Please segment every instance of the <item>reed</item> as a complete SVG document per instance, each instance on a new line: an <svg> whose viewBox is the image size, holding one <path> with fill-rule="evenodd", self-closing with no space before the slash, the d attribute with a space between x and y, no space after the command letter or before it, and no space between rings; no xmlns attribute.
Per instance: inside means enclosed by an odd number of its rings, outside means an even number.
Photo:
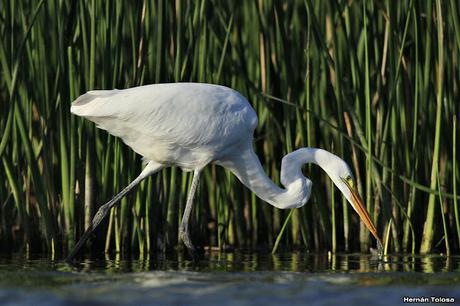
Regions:
<svg viewBox="0 0 460 306"><path fill-rule="evenodd" d="M386 252L459 252L460 246L457 185L459 180L456 144L460 75L460 12L456 1L313 1L309 0L223 1L114 1L2 0L0 14L0 241L1 249L66 253L80 236L95 210L123 188L142 168L142 159L120 141L69 113L70 102L89 89L123 88L150 83L187 81L216 83L230 86L248 97L259 117L254 146L268 175L278 184L281 157L296 148L308 146L322 147L343 157L354 169L359 190L385 242ZM315 166L306 166L304 172L314 183L312 197L306 206L289 212L274 209L254 196L231 174L216 166L209 166L203 174L191 220L192 236L197 245L217 247L247 247L251 248L347 251L366 251L375 244L359 224L359 220L325 174ZM177 232L191 178L179 169L172 167L146 180L113 211L94 236L90 247L97 251L135 252L142 255L169 250L178 246Z"/></svg>

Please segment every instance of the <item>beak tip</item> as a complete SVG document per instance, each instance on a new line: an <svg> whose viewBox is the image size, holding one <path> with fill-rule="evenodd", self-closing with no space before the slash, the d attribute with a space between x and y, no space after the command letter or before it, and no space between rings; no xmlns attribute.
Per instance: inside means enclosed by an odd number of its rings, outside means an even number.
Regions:
<svg viewBox="0 0 460 306"><path fill-rule="evenodd" d="M352 193L353 201L353 207L360 217L362 221L366 226L377 241L377 246L379 257L380 259L383 255L383 246L382 241L378 235L375 227L367 211L366 210L362 200L359 195L359 193L351 188L350 189Z"/></svg>

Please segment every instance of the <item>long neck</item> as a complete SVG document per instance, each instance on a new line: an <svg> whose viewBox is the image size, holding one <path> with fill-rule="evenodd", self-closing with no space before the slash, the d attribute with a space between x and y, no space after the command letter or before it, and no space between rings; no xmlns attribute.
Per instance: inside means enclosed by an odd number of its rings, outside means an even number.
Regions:
<svg viewBox="0 0 460 306"><path fill-rule="evenodd" d="M238 177L240 181L250 189L260 198L266 202L278 208L282 209L299 207L305 204L309 200L311 189L311 181L302 175L301 166L306 163L315 163L323 167L321 160L321 153L326 151L320 149L310 148L304 148L293 152L285 156L282 161L281 170L281 182L285 188L281 188L274 183L265 173L257 157L249 145L248 148L241 151L239 155L231 158L231 160L222 161L220 164L232 171Z"/></svg>

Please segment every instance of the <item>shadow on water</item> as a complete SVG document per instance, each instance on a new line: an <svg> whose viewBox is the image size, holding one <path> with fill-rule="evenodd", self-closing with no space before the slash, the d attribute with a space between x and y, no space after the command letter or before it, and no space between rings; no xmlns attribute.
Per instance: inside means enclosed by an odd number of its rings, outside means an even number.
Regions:
<svg viewBox="0 0 460 306"><path fill-rule="evenodd" d="M404 298L439 298L446 303L453 300L455 304L460 303L460 256L447 257L438 255L422 256L396 255L386 257L382 262L372 255L352 254L336 254L284 253L276 255L244 252L216 253L207 253L199 263L195 264L179 255L159 256L144 259L96 258L83 260L73 266L57 261L40 258L26 258L16 255L0 256L0 305L211 305L306 305L387 305L404 304Z"/></svg>

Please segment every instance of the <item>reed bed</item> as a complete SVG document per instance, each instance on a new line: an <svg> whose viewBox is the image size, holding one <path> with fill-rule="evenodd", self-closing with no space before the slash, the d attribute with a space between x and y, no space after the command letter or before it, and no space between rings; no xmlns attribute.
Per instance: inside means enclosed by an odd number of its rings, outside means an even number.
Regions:
<svg viewBox="0 0 460 306"><path fill-rule="evenodd" d="M70 103L86 90L121 88L160 82L207 82L230 86L247 97L260 117L255 137L255 149L269 176L278 184L281 157L296 148L309 146L320 147L342 156L353 168L362 197L384 240L387 252L402 253L458 252L460 248L460 218L458 212L459 171L456 152L457 132L456 117L459 112L460 56L460 12L457 1L310 1L222 1L210 0L184 1L120 1L0 0L0 159L0 243L2 251L65 253L74 245L97 208L126 186L142 169L142 159L120 141L69 113ZM192 236L196 244L224 249L231 247L266 249L276 248L339 252L368 251L375 243L354 212L319 167L307 165L303 172L314 181L313 194L306 206L292 211L277 210L258 199L230 173L217 166L208 166L202 178L191 220ZM88 247L98 251L137 252L142 256L179 247L177 232L192 175L171 167L144 181L137 190L125 198L98 230Z"/></svg>

